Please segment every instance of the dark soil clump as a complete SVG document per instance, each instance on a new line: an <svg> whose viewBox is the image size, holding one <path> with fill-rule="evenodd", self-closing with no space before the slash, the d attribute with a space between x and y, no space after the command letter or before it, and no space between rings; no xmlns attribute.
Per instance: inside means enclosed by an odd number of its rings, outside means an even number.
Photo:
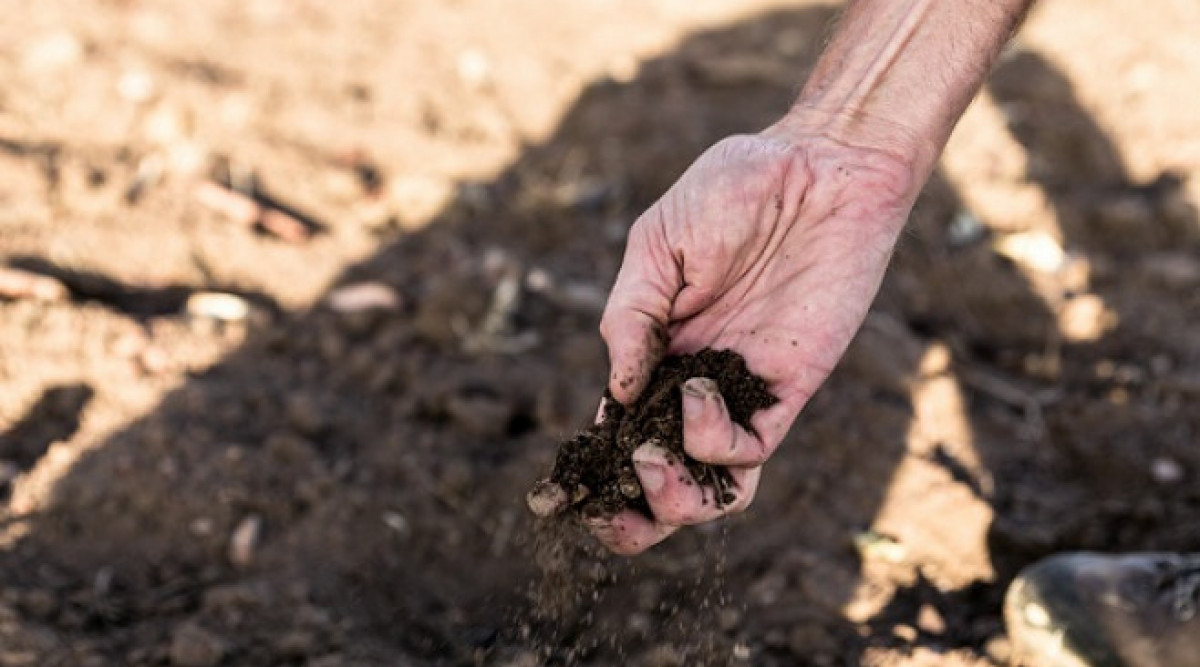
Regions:
<svg viewBox="0 0 1200 667"><path fill-rule="evenodd" d="M688 379L702 377L715 381L733 421L753 433L750 420L755 411L774 405L778 399L769 392L765 381L748 370L742 356L730 350L705 349L695 354L666 357L655 370L647 387L631 407L624 406L607 394L602 420L561 444L550 479L540 482L530 494L530 504L538 514L534 497L557 496L546 503L558 511L569 509L586 517L611 516L626 509L634 509L650 516L650 511L633 467L632 452L643 444L653 441L681 459L696 481L713 489L716 502L723 504L731 501L732 478L724 467L702 463L687 455L683 447L681 387Z"/></svg>

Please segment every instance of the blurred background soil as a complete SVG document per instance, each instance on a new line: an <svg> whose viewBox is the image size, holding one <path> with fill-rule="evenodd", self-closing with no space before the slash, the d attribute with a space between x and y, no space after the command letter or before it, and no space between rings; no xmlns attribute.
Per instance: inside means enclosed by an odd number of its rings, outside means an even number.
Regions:
<svg viewBox="0 0 1200 667"><path fill-rule="evenodd" d="M916 211L868 324L766 471L759 499L745 516L692 530L638 559L607 558L584 541L537 535L521 496L551 465L555 444L592 416L608 369L595 326L630 223L713 140L768 125L788 106L826 37L837 6L800 1L272 0L41 0L0 16L0 537L0 665L309 665L998 665L1008 661L998 602L1017 567L1058 549L1200 549L1200 178L1200 7L1190 0L1046 0L964 119Z"/></svg>

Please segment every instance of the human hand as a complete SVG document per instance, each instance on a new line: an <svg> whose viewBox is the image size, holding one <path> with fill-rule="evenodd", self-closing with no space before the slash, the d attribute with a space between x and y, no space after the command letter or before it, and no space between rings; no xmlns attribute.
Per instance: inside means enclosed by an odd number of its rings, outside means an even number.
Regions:
<svg viewBox="0 0 1200 667"><path fill-rule="evenodd" d="M802 407L829 374L860 325L879 286L894 244L923 179L897 152L848 145L786 119L760 134L729 137L707 150L631 228L623 262L600 324L611 361L610 392L624 404L632 403L663 355L691 353L706 347L735 350L745 357L749 370L763 377L780 402L752 417L753 433L732 423L714 382L696 377L682 385L684 448L696 460L728 467L737 489L732 503L715 503L711 490L693 483L685 467L656 445L646 444L635 451L632 459L654 518L631 511L589 522L594 535L614 552L633 555L664 539L681 526L705 522L744 509L754 497L762 465L779 444Z"/></svg>

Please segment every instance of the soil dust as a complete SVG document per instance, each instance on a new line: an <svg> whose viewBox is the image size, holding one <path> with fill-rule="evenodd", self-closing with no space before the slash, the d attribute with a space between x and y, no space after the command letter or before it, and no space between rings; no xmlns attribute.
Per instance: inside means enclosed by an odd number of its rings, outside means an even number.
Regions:
<svg viewBox="0 0 1200 667"><path fill-rule="evenodd" d="M706 464L691 457L684 449L681 390L684 383L691 378L703 378L715 382L733 422L752 433L751 419L755 411L773 405L778 401L768 390L764 380L748 371L741 355L729 350L704 349L694 355L667 356L654 370L646 388L630 407L626 407L606 393L601 420L560 445L553 470L547 480L538 483L530 493L529 500L536 513L544 514L548 508L559 511L567 507L585 517L609 517L629 507L650 517L650 509L633 467L632 453L645 443L655 443L682 461L695 483L712 490L712 502L726 504L732 501L736 492L731 476L723 467Z"/></svg>
<svg viewBox="0 0 1200 667"><path fill-rule="evenodd" d="M842 3L803 0L542 2L538 0L210 0L38 1L0 19L0 260L10 279L0 302L0 666L533 667L537 665L987 667L1008 664L999 602L1016 569L1057 550L1200 550L1200 215L1200 57L1196 0L1126 3L1067 0L1040 3L961 122L913 213L865 326L768 463L748 512L680 532L634 559L607 555L585 534L561 540L549 586L570 595L539 613L529 586L542 586L524 494L594 409L610 370L597 326L632 223L715 141L777 122L815 62Z"/></svg>

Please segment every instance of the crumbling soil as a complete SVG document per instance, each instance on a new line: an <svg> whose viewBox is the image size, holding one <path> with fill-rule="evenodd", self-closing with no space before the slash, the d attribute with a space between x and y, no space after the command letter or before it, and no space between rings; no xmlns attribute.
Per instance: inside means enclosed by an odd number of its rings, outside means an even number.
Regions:
<svg viewBox="0 0 1200 667"><path fill-rule="evenodd" d="M610 368L596 327L631 224L703 150L726 135L762 129L786 110L825 40L840 5L810 1L274 0L39 0L0 15L0 264L41 278L5 273L0 298L0 666L532 667L536 665L994 667L1008 662L999 601L1016 568L1057 550L1200 550L1200 177L1200 10L1194 0L1129 3L1059 0L1041 3L962 122L917 206L865 327L769 462L748 512L680 533L632 560L610 556L588 541L557 540L559 607L539 608L536 526L522 498L534 476L552 469L557 445L593 416Z"/></svg>
<svg viewBox="0 0 1200 667"><path fill-rule="evenodd" d="M695 483L712 488L714 501L720 504L733 502L732 478L724 467L701 463L684 451L681 394L682 384L692 378L706 378L716 382L733 422L752 433L751 417L756 411L773 405L778 401L768 390L765 381L748 370L742 356L733 351L705 349L695 354L666 357L655 369L645 390L628 409L606 393L601 420L560 445L549 481L564 493L571 509L586 517L609 517L627 508L652 516L634 469L631 457L635 449L646 443L655 443L683 462Z"/></svg>

